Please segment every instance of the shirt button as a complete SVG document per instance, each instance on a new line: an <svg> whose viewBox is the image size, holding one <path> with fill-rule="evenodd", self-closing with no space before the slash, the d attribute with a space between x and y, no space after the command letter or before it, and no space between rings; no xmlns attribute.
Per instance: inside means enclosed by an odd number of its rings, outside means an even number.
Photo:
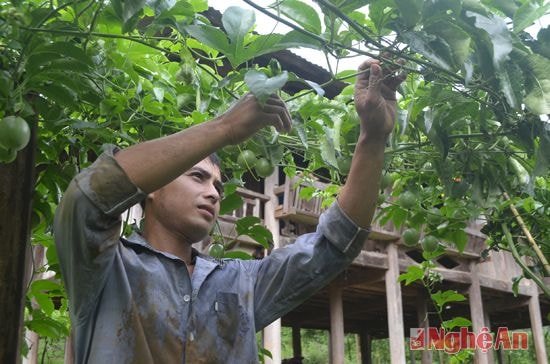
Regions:
<svg viewBox="0 0 550 364"><path fill-rule="evenodd" d="M183 300L186 302L189 302L191 297L189 296L191 295L186 294L183 296Z"/></svg>

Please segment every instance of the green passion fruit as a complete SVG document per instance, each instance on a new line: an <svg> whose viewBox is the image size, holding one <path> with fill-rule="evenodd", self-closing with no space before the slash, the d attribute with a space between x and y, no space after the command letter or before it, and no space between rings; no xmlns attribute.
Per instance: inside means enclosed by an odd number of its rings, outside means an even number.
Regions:
<svg viewBox="0 0 550 364"><path fill-rule="evenodd" d="M264 178L269 176L274 172L275 168L266 158L259 158L256 162L255 166L255 170L258 176Z"/></svg>
<svg viewBox="0 0 550 364"><path fill-rule="evenodd" d="M438 208L432 207L434 208L429 209L428 212L426 219L427 219L428 224L433 225L438 225L442 223L443 221L443 216L441 212Z"/></svg>
<svg viewBox="0 0 550 364"><path fill-rule="evenodd" d="M411 209L416 206L418 199L418 198L414 193L409 191L405 191L398 199L399 205L405 209Z"/></svg>
<svg viewBox="0 0 550 364"><path fill-rule="evenodd" d="M385 189L393 184L394 181L392 176L393 175L385 173L387 174L382 175L381 179L380 184L381 189Z"/></svg>
<svg viewBox="0 0 550 364"><path fill-rule="evenodd" d="M23 149L26 146L30 139L30 129L27 123L23 118L16 116L5 116L0 122L0 146L6 149L12 149L16 151Z"/></svg>
<svg viewBox="0 0 550 364"><path fill-rule="evenodd" d="M413 228L409 228L402 232L402 237L404 245L411 247L415 246L418 244L420 237L419 232L415 229Z"/></svg>
<svg viewBox="0 0 550 364"><path fill-rule="evenodd" d="M224 245L223 245L219 243L212 243L208 249L208 255L217 259L220 259L224 257L225 250Z"/></svg>
<svg viewBox="0 0 550 364"><path fill-rule="evenodd" d="M244 149L246 150L242 150L237 159L237 162L240 167L244 169L249 169L253 168L256 164L256 159L257 161L255 154L250 150Z"/></svg>
<svg viewBox="0 0 550 364"><path fill-rule="evenodd" d="M438 248L439 246L439 242L437 238L433 236L429 235L426 235L422 240L421 244L424 251L431 253L435 252Z"/></svg>
<svg viewBox="0 0 550 364"><path fill-rule="evenodd" d="M340 174L345 175L349 173L351 166L351 158L346 156L341 156L337 159L337 163L338 169Z"/></svg>

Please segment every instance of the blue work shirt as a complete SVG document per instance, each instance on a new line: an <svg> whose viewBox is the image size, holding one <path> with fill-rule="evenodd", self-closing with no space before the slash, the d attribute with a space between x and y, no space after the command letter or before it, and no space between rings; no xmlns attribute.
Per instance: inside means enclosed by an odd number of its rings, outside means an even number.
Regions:
<svg viewBox="0 0 550 364"><path fill-rule="evenodd" d="M145 197L144 193L132 183L113 157L112 147L92 165L74 178L59 205L54 222L54 234L60 262L69 298L69 307L74 338L75 359L77 363L163 363L258 363L258 353L255 333L294 308L337 276L358 255L369 230L358 228L335 203L321 216L316 232L298 237L295 243L274 251L262 260L215 259L194 252L195 266L191 276L183 260L173 255L155 249L141 236L137 234L121 239L121 213Z"/></svg>

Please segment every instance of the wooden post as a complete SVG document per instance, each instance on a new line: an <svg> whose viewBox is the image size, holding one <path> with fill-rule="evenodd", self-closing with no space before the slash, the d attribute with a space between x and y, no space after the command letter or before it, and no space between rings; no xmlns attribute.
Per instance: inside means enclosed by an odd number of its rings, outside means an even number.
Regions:
<svg viewBox="0 0 550 364"><path fill-rule="evenodd" d="M416 299L416 305L418 324L418 328L425 328L426 333L429 327L429 320L427 304L426 298L424 294L419 292ZM428 364L432 363L433 359L433 355L431 349L432 348L426 348L422 351L422 355L421 364Z"/></svg>
<svg viewBox="0 0 550 364"><path fill-rule="evenodd" d="M469 288L469 295L470 311L473 330L476 336L480 334L482 328L485 327L485 322L481 290L477 269L477 263L473 261L470 264L471 284ZM483 353L478 347L475 351L474 364L489 364L488 356L487 353Z"/></svg>
<svg viewBox="0 0 550 364"><path fill-rule="evenodd" d="M483 310L485 327L486 327L491 331L492 331L491 326L491 322L489 312L486 306L484 304ZM486 354L487 354L488 362L490 363L494 363L494 351L492 348L488 350ZM496 332L493 333L496 334Z"/></svg>
<svg viewBox="0 0 550 364"><path fill-rule="evenodd" d="M388 269L386 273L386 293L388 317L388 326L390 346L390 353L391 363L405 363L405 341L402 306L401 287L398 281L399 272L398 249L396 243L388 243L387 247L388 263Z"/></svg>
<svg viewBox="0 0 550 364"><path fill-rule="evenodd" d="M504 349L502 347L498 349L497 362L499 364L506 364L508 363Z"/></svg>
<svg viewBox="0 0 550 364"><path fill-rule="evenodd" d="M21 342L25 292L26 288L25 283L28 274L27 261L30 257L29 246L30 228L33 194L35 179L34 171L36 140L36 125L30 122L31 132L31 139L29 143L23 150L19 151L15 161L9 164L0 164L0 242L2 246L0 257L0 354L0 363L7 364L18 363L20 359L20 346Z"/></svg>
<svg viewBox="0 0 550 364"><path fill-rule="evenodd" d="M540 306L538 293L538 289L534 287L532 296L529 301L529 313L531 325L532 335L534 342L535 350L538 364L548 364L548 358L545 345L543 328L542 325L542 319L540 310Z"/></svg>
<svg viewBox="0 0 550 364"><path fill-rule="evenodd" d="M330 337L331 357L330 364L344 364L345 355L344 332L344 318L343 314L342 289L340 286L335 285L331 285L329 290L330 292L330 320L331 324L330 329Z"/></svg>
<svg viewBox="0 0 550 364"><path fill-rule="evenodd" d="M265 203L264 210L264 222L266 226L271 232L273 236L273 248L275 249L280 247L279 235L280 231L279 221L275 217L274 213L277 206L277 197L274 193L274 189L278 184L278 168L275 168L275 172L264 180L264 194L271 198ZM278 364L282 362L281 345L281 319L278 319L264 329L263 336L263 343L265 348L272 354L272 358L265 357L265 364Z"/></svg>
<svg viewBox="0 0 550 364"><path fill-rule="evenodd" d="M26 330L25 335L25 339L29 348L29 350L26 357L22 358L22 364L38 364L38 350L39 342L40 338L38 334L29 330Z"/></svg>
<svg viewBox="0 0 550 364"><path fill-rule="evenodd" d="M301 342L301 331L300 327L294 326L292 328L292 341L293 353L293 357L296 358L302 357Z"/></svg>
<svg viewBox="0 0 550 364"><path fill-rule="evenodd" d="M74 360L73 337L73 333L71 329L71 333L69 335L66 339L65 343L64 364L74 364Z"/></svg>
<svg viewBox="0 0 550 364"><path fill-rule="evenodd" d="M46 278L44 273L38 273L45 263L45 247L41 245L36 245L32 250L33 260L29 261L27 270L28 274L25 284L28 286L33 281ZM39 357L38 349L40 338L38 334L27 329L25 332L25 338L29 351L26 358L23 358L22 364L34 364L38 363L38 355ZM37 308L39 307L37 302L33 300L31 303L33 308Z"/></svg>
<svg viewBox="0 0 550 364"><path fill-rule="evenodd" d="M360 338L361 361L361 364L372 364L372 337L366 330L361 332L359 336Z"/></svg>

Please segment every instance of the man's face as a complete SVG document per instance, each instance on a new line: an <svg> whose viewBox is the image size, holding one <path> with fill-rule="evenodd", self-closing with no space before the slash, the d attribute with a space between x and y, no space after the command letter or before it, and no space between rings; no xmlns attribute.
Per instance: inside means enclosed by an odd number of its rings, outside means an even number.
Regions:
<svg viewBox="0 0 550 364"><path fill-rule="evenodd" d="M186 172L167 185L149 195L147 214L153 213L157 223L161 224L164 229L191 243L196 243L207 236L214 224L218 216L223 188L221 181L220 169L208 159L204 159Z"/></svg>

